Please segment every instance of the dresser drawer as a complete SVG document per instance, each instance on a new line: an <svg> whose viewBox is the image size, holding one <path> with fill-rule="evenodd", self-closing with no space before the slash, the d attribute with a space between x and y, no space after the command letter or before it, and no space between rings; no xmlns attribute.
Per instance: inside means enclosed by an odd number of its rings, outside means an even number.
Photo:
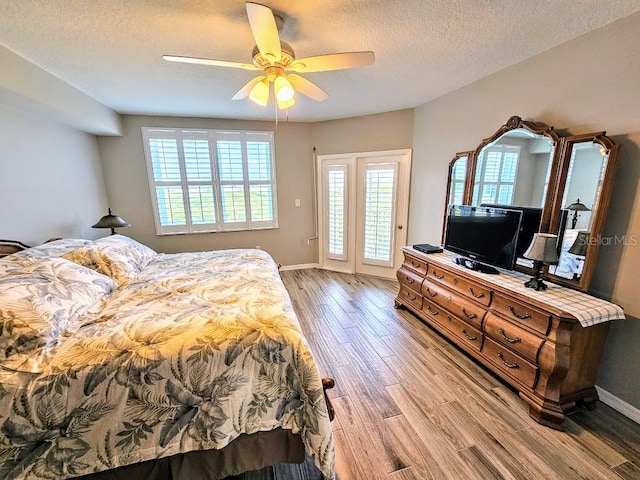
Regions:
<svg viewBox="0 0 640 480"><path fill-rule="evenodd" d="M405 286L413 290L420 294L423 278L414 272L410 270L404 266L403 266L397 271L396 275L400 284Z"/></svg>
<svg viewBox="0 0 640 480"><path fill-rule="evenodd" d="M445 308L478 329L481 329L482 321L486 312L485 308L470 301L465 298L457 292L452 291L434 282L425 279L422 285L422 293L425 298Z"/></svg>
<svg viewBox="0 0 640 480"><path fill-rule="evenodd" d="M500 294L496 294L492 307L495 311L499 312L509 319L517 322L541 333L545 335L549 333L550 321L551 318L549 314L538 310L526 304L511 298L508 298Z"/></svg>
<svg viewBox="0 0 640 480"><path fill-rule="evenodd" d="M418 310L422 310L422 296L418 293L411 289L401 284L398 296L403 302L413 307Z"/></svg>
<svg viewBox="0 0 640 480"><path fill-rule="evenodd" d="M422 276L426 276L427 272L427 264L424 260L408 255L405 251L403 265L409 269L414 271Z"/></svg>
<svg viewBox="0 0 640 480"><path fill-rule="evenodd" d="M487 337L484 341L484 345L482 351L485 356L502 371L520 382L530 388L534 388L538 377L538 368L530 363L522 357L512 352L506 348Z"/></svg>
<svg viewBox="0 0 640 480"><path fill-rule="evenodd" d="M489 306L492 298L492 291L486 288L470 282L450 272L433 265L429 265L428 274L428 278L438 282L485 306Z"/></svg>
<svg viewBox="0 0 640 480"><path fill-rule="evenodd" d="M442 312L444 320L441 319L440 323L446 327L453 335L463 343L471 346L480 352L483 342L483 335L481 331L471 326L465 322L446 312Z"/></svg>
<svg viewBox="0 0 640 480"><path fill-rule="evenodd" d="M545 340L521 328L512 322L503 319L492 313L489 313L486 318L484 330L487 335L502 345L521 355L534 363L537 363L538 354Z"/></svg>

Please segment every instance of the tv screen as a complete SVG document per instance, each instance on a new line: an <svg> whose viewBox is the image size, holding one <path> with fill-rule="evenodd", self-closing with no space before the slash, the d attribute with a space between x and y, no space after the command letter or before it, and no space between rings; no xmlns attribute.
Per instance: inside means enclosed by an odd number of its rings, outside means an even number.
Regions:
<svg viewBox="0 0 640 480"><path fill-rule="evenodd" d="M445 237L445 249L469 258L473 261L506 269L513 269L516 257L516 249L522 216L522 212L514 210L482 207L452 205L449 209L447 221L447 229Z"/></svg>
<svg viewBox="0 0 640 480"><path fill-rule="evenodd" d="M516 246L516 258L521 258L533 239L534 234L540 231L540 226L542 214L542 209L537 207L512 206L499 204L483 204L480 206L484 207L515 210L522 212L522 217L518 239Z"/></svg>

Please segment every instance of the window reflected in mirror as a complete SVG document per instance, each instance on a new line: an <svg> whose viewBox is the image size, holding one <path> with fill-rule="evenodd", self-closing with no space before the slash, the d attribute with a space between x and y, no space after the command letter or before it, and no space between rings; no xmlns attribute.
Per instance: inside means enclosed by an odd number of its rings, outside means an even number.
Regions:
<svg viewBox="0 0 640 480"><path fill-rule="evenodd" d="M449 195L449 204L459 205L463 203L465 183L467 170L468 157L464 156L458 158L453 165L451 171L451 179Z"/></svg>
<svg viewBox="0 0 640 480"><path fill-rule="evenodd" d="M543 135L538 135L524 128L519 128L509 131L493 142L482 148L478 155L472 197L472 205L494 204L535 207L543 207L548 189L553 156L553 143L551 139Z"/></svg>

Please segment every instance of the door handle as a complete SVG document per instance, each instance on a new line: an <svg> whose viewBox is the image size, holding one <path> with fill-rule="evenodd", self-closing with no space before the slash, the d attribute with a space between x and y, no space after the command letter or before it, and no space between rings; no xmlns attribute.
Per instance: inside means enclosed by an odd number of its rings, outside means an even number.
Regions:
<svg viewBox="0 0 640 480"><path fill-rule="evenodd" d="M399 229L397 230L402 230L403 228L402 224L401 226L400 224L397 228Z"/></svg>

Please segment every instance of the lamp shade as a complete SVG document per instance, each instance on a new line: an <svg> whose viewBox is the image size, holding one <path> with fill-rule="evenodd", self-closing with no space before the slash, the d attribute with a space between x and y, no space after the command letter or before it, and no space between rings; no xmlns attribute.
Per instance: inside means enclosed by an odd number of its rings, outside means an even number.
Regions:
<svg viewBox="0 0 640 480"><path fill-rule="evenodd" d="M122 218L118 216L113 214L110 208L108 210L108 214L102 217L96 224L92 225L92 228L110 228L113 235L115 232L115 228L127 227L132 225Z"/></svg>
<svg viewBox="0 0 640 480"><path fill-rule="evenodd" d="M577 211L588 211L592 210L587 207L587 206L580 202L580 201L579 197L575 202L566 207L568 210Z"/></svg>
<svg viewBox="0 0 640 480"><path fill-rule="evenodd" d="M582 232L578 232L576 239L568 251L568 253L578 256L586 256L587 247L589 243L589 232L585 231L580 231Z"/></svg>
<svg viewBox="0 0 640 480"><path fill-rule="evenodd" d="M277 100L284 102L291 100L294 96L294 91L293 87L288 79L283 75L278 75L274 82L274 89Z"/></svg>
<svg viewBox="0 0 640 480"><path fill-rule="evenodd" d="M558 262L557 245L557 235L544 233L535 233L531 243L523 255L526 258L548 264L553 264Z"/></svg>
<svg viewBox="0 0 640 480"><path fill-rule="evenodd" d="M248 97L257 104L263 107L267 105L269 97L269 83L266 79L257 83L252 89Z"/></svg>

